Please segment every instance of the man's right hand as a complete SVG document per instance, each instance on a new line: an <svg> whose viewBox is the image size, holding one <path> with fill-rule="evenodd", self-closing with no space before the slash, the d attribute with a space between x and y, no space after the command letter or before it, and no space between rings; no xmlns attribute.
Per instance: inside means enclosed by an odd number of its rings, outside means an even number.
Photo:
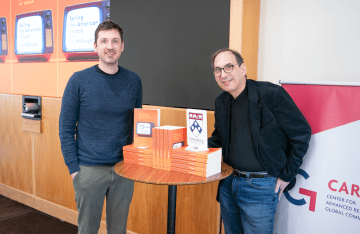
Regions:
<svg viewBox="0 0 360 234"><path fill-rule="evenodd" d="M71 174L72 179L73 181L78 172L75 172Z"/></svg>

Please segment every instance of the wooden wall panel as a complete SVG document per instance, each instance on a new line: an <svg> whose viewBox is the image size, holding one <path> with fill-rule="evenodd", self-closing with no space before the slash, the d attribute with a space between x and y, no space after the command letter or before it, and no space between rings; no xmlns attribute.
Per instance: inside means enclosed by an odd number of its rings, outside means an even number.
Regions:
<svg viewBox="0 0 360 234"><path fill-rule="evenodd" d="M259 35L260 13L260 0L231 0L230 19L230 24L229 47L239 52L240 52L244 59L245 64L247 68L247 75L249 79L257 80L258 53L259 45Z"/></svg>
<svg viewBox="0 0 360 234"><path fill-rule="evenodd" d="M230 15L229 36L229 48L233 49L241 53L242 45L241 47L242 39L242 29L243 23L242 25L243 19L243 1L245 0L231 0L230 7Z"/></svg>
<svg viewBox="0 0 360 234"><path fill-rule="evenodd" d="M161 126L168 125L181 126L186 127L186 109L180 108L164 107L160 106L156 106L144 105L143 108L146 109L160 109L161 111L160 120L160 124Z"/></svg>
<svg viewBox="0 0 360 234"><path fill-rule="evenodd" d="M166 234L167 226L167 210L168 190L168 186L164 185L154 185L135 182L135 186L134 193L129 213L127 229L133 232L141 234L151 234L155 233L160 234Z"/></svg>
<svg viewBox="0 0 360 234"><path fill-rule="evenodd" d="M36 175L35 182L35 195L38 197L60 205L71 209L76 210L75 194L69 172L64 162L61 150L59 136L59 118L61 107L61 98L52 98L42 97L42 134L35 134L35 138L34 142L35 146L34 150L35 160L35 171Z"/></svg>
<svg viewBox="0 0 360 234"><path fill-rule="evenodd" d="M41 133L41 121L28 119L24 118L22 120L22 130L25 131L36 133Z"/></svg>
<svg viewBox="0 0 360 234"><path fill-rule="evenodd" d="M33 193L32 178L32 133L23 131L22 128L22 119L21 115L22 107L22 97L17 95L12 95L0 94L0 172L0 183L24 192L32 194Z"/></svg>
<svg viewBox="0 0 360 234"><path fill-rule="evenodd" d="M176 221L176 233L189 233L206 234L210 233L217 234L219 233L220 223L220 208L219 204L216 200L217 189L218 181L213 183L194 185L178 186L177 200Z"/></svg>
<svg viewBox="0 0 360 234"><path fill-rule="evenodd" d="M241 53L244 59L245 64L247 69L247 75L249 79L257 80L258 53L259 45L259 35L260 13L260 0L243 0L243 13L242 30L242 34Z"/></svg>

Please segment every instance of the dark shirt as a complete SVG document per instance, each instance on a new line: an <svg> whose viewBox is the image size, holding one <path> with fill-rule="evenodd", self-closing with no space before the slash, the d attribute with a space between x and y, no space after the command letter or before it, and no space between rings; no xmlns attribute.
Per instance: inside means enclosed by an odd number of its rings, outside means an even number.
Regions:
<svg viewBox="0 0 360 234"><path fill-rule="evenodd" d="M230 134L229 157L229 163L234 169L238 169L244 171L255 172L266 171L261 165L257 158L252 138L251 130L251 126L249 112L249 103L248 90L247 85L243 91L235 100L231 95L230 106Z"/></svg>
<svg viewBox="0 0 360 234"><path fill-rule="evenodd" d="M105 72L99 68L99 65L96 65L95 68L98 73L99 71L99 73L104 75L113 76L117 75L120 71L120 67L118 65L118 71L114 74L109 74Z"/></svg>

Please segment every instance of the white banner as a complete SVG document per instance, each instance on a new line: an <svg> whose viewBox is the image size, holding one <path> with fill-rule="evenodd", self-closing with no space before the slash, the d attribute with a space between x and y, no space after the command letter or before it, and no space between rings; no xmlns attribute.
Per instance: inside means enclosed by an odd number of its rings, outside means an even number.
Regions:
<svg viewBox="0 0 360 234"><path fill-rule="evenodd" d="M360 233L360 134L360 87L328 85L287 85L282 85L292 97L312 127L312 135L309 149L297 176L295 187L281 198L277 209L274 232L278 234L299 234L342 233L351 234Z"/></svg>

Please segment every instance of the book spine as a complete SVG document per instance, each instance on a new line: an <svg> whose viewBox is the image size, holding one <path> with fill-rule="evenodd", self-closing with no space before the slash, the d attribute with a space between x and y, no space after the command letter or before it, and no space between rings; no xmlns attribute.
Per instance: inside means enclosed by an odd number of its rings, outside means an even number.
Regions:
<svg viewBox="0 0 360 234"><path fill-rule="evenodd" d="M164 169L164 129L160 129L160 150L159 165L158 169Z"/></svg>
<svg viewBox="0 0 360 234"><path fill-rule="evenodd" d="M164 168L162 169L170 171L170 161L169 152L171 152L170 143L171 131L167 129L164 129Z"/></svg>
<svg viewBox="0 0 360 234"><path fill-rule="evenodd" d="M157 129L155 128L153 128L153 145L152 152L153 150L152 155L152 167L155 168L156 168L156 163L155 163L157 151L158 147L157 149Z"/></svg>
<svg viewBox="0 0 360 234"><path fill-rule="evenodd" d="M156 129L156 140L155 138L156 144L156 150L154 160L154 168L157 168L159 160L160 150L159 134L159 129Z"/></svg>

